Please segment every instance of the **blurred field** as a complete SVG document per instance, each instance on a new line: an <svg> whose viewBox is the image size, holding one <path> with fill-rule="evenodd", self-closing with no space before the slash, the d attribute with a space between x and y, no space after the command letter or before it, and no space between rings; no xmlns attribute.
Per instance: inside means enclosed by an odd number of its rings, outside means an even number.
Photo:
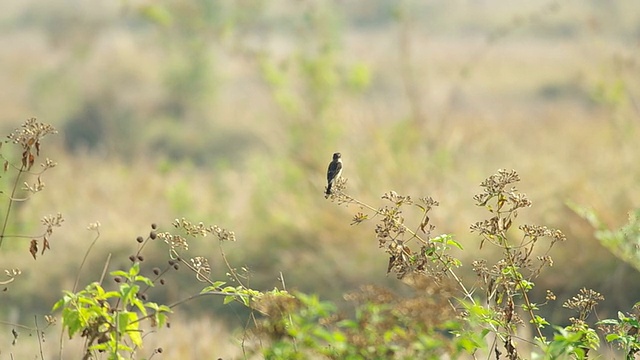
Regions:
<svg viewBox="0 0 640 360"><path fill-rule="evenodd" d="M63 289L71 289L81 258L95 234L85 230L90 222L101 221L101 237L81 278L84 285L99 276L108 253L113 254L112 269L125 264L136 245L134 239L156 222L162 230L170 229L172 219L182 217L235 230L238 242L224 247L235 265L251 268L254 288L269 289L279 285L282 271L287 286L339 301L343 293L365 283L379 283L402 291L403 285L385 275L388 259L377 247L372 225L350 226L351 218L360 209L335 205L323 198L326 167L333 151L342 151L349 194L376 207L382 194L390 190L415 197L431 196L441 203L431 217L437 233L452 233L467 249L462 258L477 256L478 240L468 227L484 215L471 200L480 182L500 168L517 170L523 180L519 187L533 200L533 207L520 215L521 221L561 228L569 240L553 250L554 268L542 275L535 289L542 298L549 287L560 299L546 311L558 323L572 315L559 305L581 287L592 287L607 298L599 314L602 318L631 307L640 295L636 271L607 252L593 236L593 229L564 204L569 201L594 208L611 227L621 226L640 201L640 166L637 158L640 122L640 5L628 1L538 2L479 1L273 2L110 2L48 1L5 1L0 21L0 129L5 135L30 116L54 125L61 132L43 143L43 155L60 163L44 177L47 189L14 210L9 233L37 233L41 216L61 211L65 225L54 234L50 251L34 261L28 253L26 241L6 241L0 253L0 268L22 268L23 276L0 295L0 320L32 323L32 314L46 314ZM240 353L225 337L247 322L243 310L223 308L218 298L186 305L172 328L157 336L169 358L233 357ZM182 271L159 297L170 303L199 290L200 284ZM215 278L226 278L215 240L191 243L190 253L210 258ZM148 267L166 262L166 248L157 243L147 256ZM13 347L5 336L0 337L0 360L21 346L33 346L26 338ZM217 339L210 343L193 345L194 338ZM7 192L9 181L3 176L0 190ZM57 338L47 344L56 350ZM475 281L469 269L466 281Z"/></svg>

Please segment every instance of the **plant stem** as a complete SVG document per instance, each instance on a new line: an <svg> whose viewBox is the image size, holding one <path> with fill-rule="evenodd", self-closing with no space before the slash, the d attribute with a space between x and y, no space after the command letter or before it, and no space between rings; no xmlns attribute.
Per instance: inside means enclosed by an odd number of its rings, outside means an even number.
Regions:
<svg viewBox="0 0 640 360"><path fill-rule="evenodd" d="M25 165L23 164L19 170L18 174L17 174L9 200L4 220L2 228L0 232L0 247L1 247L5 236L5 232L8 224L8 220L14 200L15 195L18 185L21 176L24 172Z"/></svg>

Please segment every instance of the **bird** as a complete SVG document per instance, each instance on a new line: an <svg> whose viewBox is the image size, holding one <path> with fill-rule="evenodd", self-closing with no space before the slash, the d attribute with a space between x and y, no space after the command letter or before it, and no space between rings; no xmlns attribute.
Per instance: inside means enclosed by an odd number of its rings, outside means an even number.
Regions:
<svg viewBox="0 0 640 360"><path fill-rule="evenodd" d="M336 183L342 172L343 166L341 155L342 154L337 152L333 154L333 158L328 167L327 174L327 181L328 183L326 191L327 196L331 194L331 190L332 186Z"/></svg>

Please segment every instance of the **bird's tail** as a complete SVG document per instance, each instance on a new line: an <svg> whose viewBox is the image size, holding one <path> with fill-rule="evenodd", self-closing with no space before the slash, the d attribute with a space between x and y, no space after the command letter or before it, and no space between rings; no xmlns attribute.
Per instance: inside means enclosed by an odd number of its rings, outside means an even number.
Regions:
<svg viewBox="0 0 640 360"><path fill-rule="evenodd" d="M332 185L330 182L327 187L326 192L325 194L328 195L332 194L331 193L331 189Z"/></svg>

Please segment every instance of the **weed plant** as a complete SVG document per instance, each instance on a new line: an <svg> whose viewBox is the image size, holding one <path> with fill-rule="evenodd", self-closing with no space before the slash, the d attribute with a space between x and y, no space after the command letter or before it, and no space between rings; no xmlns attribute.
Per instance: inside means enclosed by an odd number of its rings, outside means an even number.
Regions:
<svg viewBox="0 0 640 360"><path fill-rule="evenodd" d="M443 358L546 359L592 359L603 341L616 345L631 360L640 349L638 305L629 312L620 311L616 319L589 319L605 296L585 287L562 305L575 312L566 325L552 324L540 315L540 308L557 298L552 290L547 290L545 299L533 299L531 292L539 275L553 264L551 249L567 240L560 230L538 225L518 224L518 213L532 207L531 201L514 186L521 180L514 170L500 170L480 183L481 191L473 197L476 205L486 210L486 218L473 223L469 229L478 236L477 250L466 250L453 234L437 234L430 215L440 204L431 197L414 198L391 191L381 196L382 204L375 207L347 194L347 178L340 178L329 198L333 203L358 209L351 221L352 225L372 224L372 237L388 258L387 271L412 290L407 294L398 294L382 287L365 285L344 295L353 308L352 315L339 311L337 303L320 300L316 295L287 290L284 274L280 274L281 287L268 291L254 289L251 284L251 272L248 266L237 267L228 260L223 244L236 241L235 232L217 226L177 219L172 223L174 231L160 231L154 223L146 236L135 237L136 249L128 258L128 267L110 270L112 259L108 255L101 276L83 287L78 280L89 254L100 237L100 223L89 224L95 236L80 263L72 289L61 289L62 296L52 307L52 315L46 315L43 322L36 316L33 326L2 321L0 325L11 329L15 342L22 330L34 334L35 356L44 360L45 332L58 322L64 333L57 343L58 357L124 359L161 357L164 347L144 348L147 337L159 331L169 331L171 315L198 297L219 297L225 305L235 301L250 309L239 346L244 358L291 359L321 358L340 359L439 359ZM62 225L64 218L60 214L43 218L44 233L36 236L8 235L12 204L44 189L43 173L56 165L46 158L37 172L32 169L39 157L43 138L57 131L49 125L30 119L9 135L0 155L4 161L3 181L12 175L6 205L0 240L17 241L29 239L28 253L35 259L49 254L54 229ZM171 273L185 268L199 285L199 291L167 305L153 299L158 295L151 289L171 287ZM201 241L212 236L219 244L219 260L227 270L223 277L212 274L209 258L189 255L189 242ZM144 251L151 246L161 246L167 251L165 266L148 268ZM66 336L83 340L82 353L71 355L63 353ZM19 278L21 269L5 269L4 290ZM475 259L467 264L454 255L454 251L473 251ZM464 265L472 267L476 275L475 280L464 279L458 272ZM490 263L481 256L492 249L498 249L502 257ZM7 143L16 146L21 152L15 161L5 154ZM631 236L636 217L632 216L630 224L620 231ZM413 221L405 215L417 210L421 215Z"/></svg>

